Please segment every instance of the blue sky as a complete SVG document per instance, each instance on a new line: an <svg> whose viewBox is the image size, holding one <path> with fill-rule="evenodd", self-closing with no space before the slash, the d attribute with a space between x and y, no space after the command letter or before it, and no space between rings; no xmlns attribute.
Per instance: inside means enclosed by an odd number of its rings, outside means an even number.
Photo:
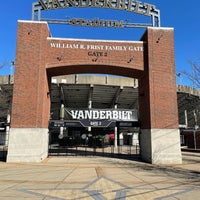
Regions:
<svg viewBox="0 0 200 200"><path fill-rule="evenodd" d="M189 63L189 60L197 61L200 56L200 23L199 25L200 14L199 10L200 6L200 1L196 0L187 1L173 0L141 0L142 3L149 3L155 5L157 9L159 9L161 13L161 27L173 27L175 36L175 52L176 72L178 73L184 70L189 71L191 67ZM0 75L9 74L10 72L10 62L15 60L17 25L17 20L31 20L32 8L32 3L38 0L18 0L16 1L5 1L1 4L0 21L0 64L6 63L4 67L0 69ZM75 38L98 39L123 40L139 40L145 30L140 28L125 29L107 28L91 28L75 26L75 27L64 25L49 25L53 37ZM66 19L67 17L74 18L79 18L92 19L97 18L102 19L123 20L127 20L132 23L137 22L148 22L149 18L145 18L142 16L131 12L111 10L112 9L76 8L71 8L69 9L62 9L43 13L44 17L48 17L60 19ZM190 84L185 76L183 74L181 78L177 78L177 82L186 85Z"/></svg>

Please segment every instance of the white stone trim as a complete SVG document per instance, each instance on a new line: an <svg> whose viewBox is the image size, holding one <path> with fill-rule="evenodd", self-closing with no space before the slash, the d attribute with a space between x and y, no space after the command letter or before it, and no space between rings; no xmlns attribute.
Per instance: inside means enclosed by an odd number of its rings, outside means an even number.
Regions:
<svg viewBox="0 0 200 200"><path fill-rule="evenodd" d="M18 22L23 23L28 23L41 24L47 24L47 25L49 24L45 21L39 21L25 20L18 20Z"/></svg>
<svg viewBox="0 0 200 200"><path fill-rule="evenodd" d="M121 40L105 40L89 39L85 39L69 38L63 38L51 37L47 37L47 40L58 40L69 41L73 41L88 42L99 42L114 43L128 43L126 44L131 43L137 43L142 44L147 42L144 41L131 41L125 40L127 41Z"/></svg>
<svg viewBox="0 0 200 200"><path fill-rule="evenodd" d="M174 30L174 28L172 27L147 27L147 29L151 29L160 30Z"/></svg>
<svg viewBox="0 0 200 200"><path fill-rule="evenodd" d="M8 148L7 162L40 162L46 158L47 158L48 154L48 146L49 138L48 129L46 128L11 128L10 131L9 139Z"/></svg>
<svg viewBox="0 0 200 200"><path fill-rule="evenodd" d="M142 131L141 129L140 142L141 155L142 159L153 164L180 164L182 163L182 159L180 141L180 136L179 129L144 129Z"/></svg>

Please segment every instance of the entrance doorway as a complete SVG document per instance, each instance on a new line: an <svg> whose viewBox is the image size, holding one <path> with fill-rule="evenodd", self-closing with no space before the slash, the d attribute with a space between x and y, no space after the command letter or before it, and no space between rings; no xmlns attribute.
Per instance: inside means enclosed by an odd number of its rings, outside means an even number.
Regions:
<svg viewBox="0 0 200 200"><path fill-rule="evenodd" d="M94 76L84 75L67 75L69 76L54 77L52 78L51 91L51 119L49 125L50 138L49 143L49 156L76 155L124 156L132 156L139 155L139 146L138 137L134 137L139 134L139 126L137 114L138 112L138 93L137 80L132 78L117 77L104 75L98 76L94 79ZM90 85L86 83L90 81ZM113 116L116 119L112 119ZM110 85L107 84L109 81Z"/></svg>

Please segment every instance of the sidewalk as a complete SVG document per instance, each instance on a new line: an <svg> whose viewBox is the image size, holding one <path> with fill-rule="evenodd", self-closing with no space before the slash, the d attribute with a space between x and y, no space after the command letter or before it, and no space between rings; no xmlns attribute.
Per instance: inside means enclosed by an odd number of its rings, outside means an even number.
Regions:
<svg viewBox="0 0 200 200"><path fill-rule="evenodd" d="M42 163L37 164L33 163L29 164L25 163L11 164L0 162L0 200L19 200L23 199L30 200L63 200L67 199L100 200L112 199L129 200L149 200L153 199L160 200L164 199L171 200L179 199L184 200L198 200L200 196L200 154L184 152L183 154L184 162L182 165L164 166L157 166L141 162L136 160L134 161L110 158L96 157L54 157L48 158Z"/></svg>

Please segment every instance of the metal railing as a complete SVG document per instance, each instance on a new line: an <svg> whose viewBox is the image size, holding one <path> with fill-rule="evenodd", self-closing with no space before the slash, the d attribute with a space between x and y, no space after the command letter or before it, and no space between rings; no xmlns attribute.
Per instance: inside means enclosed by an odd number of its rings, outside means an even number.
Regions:
<svg viewBox="0 0 200 200"><path fill-rule="evenodd" d="M8 132L4 131L6 132L0 132L0 160L1 160L5 161L7 156L8 142Z"/></svg>
<svg viewBox="0 0 200 200"><path fill-rule="evenodd" d="M61 146L58 144L50 144L49 147L49 156L94 156L111 157L124 158L139 157L140 153L140 150L139 145L121 145L116 147L113 145L106 145L101 147L97 146L76 145L74 146Z"/></svg>

